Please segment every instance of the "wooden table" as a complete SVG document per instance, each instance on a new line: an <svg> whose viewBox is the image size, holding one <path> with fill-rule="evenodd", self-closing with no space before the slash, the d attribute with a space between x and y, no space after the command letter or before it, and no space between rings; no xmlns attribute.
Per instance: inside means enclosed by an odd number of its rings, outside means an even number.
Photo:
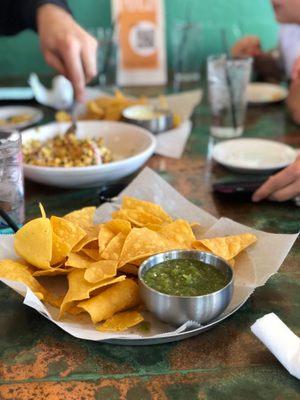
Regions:
<svg viewBox="0 0 300 400"><path fill-rule="evenodd" d="M300 399L300 383L288 373L250 332L250 326L256 319L269 312L274 312L287 323L292 330L300 336L300 244L295 244L278 274L272 277L265 286L258 289L238 312L215 328L197 337L177 343L143 347L118 346L79 340L70 336L29 308L22 305L20 297L2 284L0 290L0 399L21 400L38 399L61 400L118 400L148 400L261 399ZM300 226L300 210L292 203L278 204L266 202L257 205L249 202L235 203L214 198L211 192L211 182L222 176L233 177L229 172L208 162L206 158L209 141L208 130L209 118L208 109L205 103L197 109L194 116L194 128L182 159L176 160L153 156L148 165L155 170L180 192L190 200L218 217L225 216L256 228L273 232L296 233ZM98 205L97 189L65 190L46 187L26 182L26 203L27 219L38 214L37 202L41 201L49 214L62 215L68 211L88 205ZM300 129L288 120L283 104L274 106L251 108L247 116L246 136L270 138L300 147ZM52 117L47 109L46 121Z"/></svg>

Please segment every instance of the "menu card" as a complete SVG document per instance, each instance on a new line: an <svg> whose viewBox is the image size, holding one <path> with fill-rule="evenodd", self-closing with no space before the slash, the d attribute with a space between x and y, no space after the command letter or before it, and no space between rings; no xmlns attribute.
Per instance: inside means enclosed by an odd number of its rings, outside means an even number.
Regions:
<svg viewBox="0 0 300 400"><path fill-rule="evenodd" d="M112 0L113 17L115 22L119 54L117 70L117 83L122 86L148 85L157 85L167 83L166 61L164 27L164 17L163 0Z"/></svg>

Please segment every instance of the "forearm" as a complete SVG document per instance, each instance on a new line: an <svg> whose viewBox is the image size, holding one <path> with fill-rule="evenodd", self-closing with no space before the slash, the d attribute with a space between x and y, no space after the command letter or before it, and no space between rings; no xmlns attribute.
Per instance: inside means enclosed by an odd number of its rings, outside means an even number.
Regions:
<svg viewBox="0 0 300 400"><path fill-rule="evenodd" d="M51 4L56 5L70 12L68 5L66 0L1 0L1 4L0 11L0 34L5 35L12 35L16 34L25 29L30 29L37 30L36 17L37 9L45 4Z"/></svg>

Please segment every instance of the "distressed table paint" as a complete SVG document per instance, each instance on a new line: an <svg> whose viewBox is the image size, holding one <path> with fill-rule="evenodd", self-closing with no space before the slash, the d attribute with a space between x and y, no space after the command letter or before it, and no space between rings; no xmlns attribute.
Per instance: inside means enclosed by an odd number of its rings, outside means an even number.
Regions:
<svg viewBox="0 0 300 400"><path fill-rule="evenodd" d="M264 287L258 289L237 313L213 329L197 337L176 343L144 347L116 346L85 341L71 337L31 309L22 305L20 296L0 284L0 400L27 400L31 399L48 400L152 400L285 399L300 399L300 383L286 372L276 360L250 332L250 326L256 319L269 312L274 312L287 323L294 332L300 335L300 253L299 244L295 244L278 274L272 277ZM285 204L264 203L260 204L226 202L213 197L210 190L211 182L221 177L233 178L231 173L205 160L209 143L208 130L208 110L206 105L200 105L194 116L194 128L182 160L175 160L154 156L148 164L159 173L187 198L219 217L224 215L259 229L285 233L296 232L299 228L300 210L291 203ZM73 209L98 203L96 189L70 190L48 188L26 181L27 217L32 218L38 214L37 202L41 201L49 214L61 215ZM253 108L248 111L246 136L271 138L300 147L300 129L289 121L284 110L284 104L270 107ZM46 120L52 118L48 111Z"/></svg>

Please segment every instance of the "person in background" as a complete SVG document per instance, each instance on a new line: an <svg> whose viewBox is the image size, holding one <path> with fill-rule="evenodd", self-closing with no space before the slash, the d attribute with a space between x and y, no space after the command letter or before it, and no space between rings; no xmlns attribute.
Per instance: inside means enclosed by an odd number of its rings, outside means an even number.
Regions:
<svg viewBox="0 0 300 400"><path fill-rule="evenodd" d="M295 122L300 124L300 0L272 0L273 5L277 20L280 24L279 41L282 59L286 75L291 81L287 102L287 106L292 117ZM278 173L270 177L253 195L252 200L256 202L266 199L277 201L284 201L298 197L300 194L300 154L292 164ZM235 57L248 57L250 56L254 58L254 64L257 69L258 77L267 80L280 80L283 76L283 69L278 54L273 52L265 53L262 50L259 38L253 36L249 36L242 39L233 46L231 54Z"/></svg>
<svg viewBox="0 0 300 400"><path fill-rule="evenodd" d="M97 71L96 60L97 44L96 40L83 29L74 21L67 3L65 0L1 0L0 13L0 35L14 35L26 29L33 29L39 34L41 49L45 59L48 64L71 81L74 88L75 96L78 101L82 101L84 97L85 84L95 76Z"/></svg>

